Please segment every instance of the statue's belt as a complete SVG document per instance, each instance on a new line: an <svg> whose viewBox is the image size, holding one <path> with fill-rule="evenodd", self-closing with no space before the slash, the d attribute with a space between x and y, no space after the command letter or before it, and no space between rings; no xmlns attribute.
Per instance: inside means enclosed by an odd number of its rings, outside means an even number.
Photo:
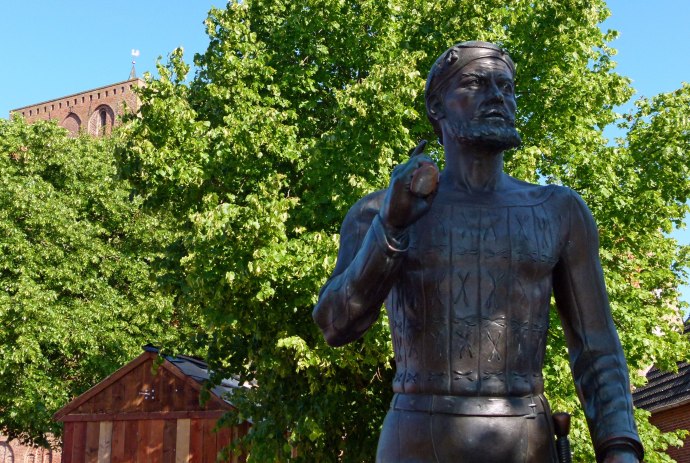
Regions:
<svg viewBox="0 0 690 463"><path fill-rule="evenodd" d="M468 416L522 416L533 417L540 413L544 413L548 409L544 398L540 395L525 397L488 397L454 396L396 393L391 403L391 409L405 411L410 411Z"/></svg>

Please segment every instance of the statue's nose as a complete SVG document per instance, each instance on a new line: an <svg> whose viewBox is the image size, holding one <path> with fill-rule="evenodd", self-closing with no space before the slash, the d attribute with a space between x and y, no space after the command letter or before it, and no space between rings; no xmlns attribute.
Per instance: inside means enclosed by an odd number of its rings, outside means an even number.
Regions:
<svg viewBox="0 0 690 463"><path fill-rule="evenodd" d="M490 83L489 91L490 95L489 95L491 100L503 103L504 101L504 96L501 90L495 82Z"/></svg>

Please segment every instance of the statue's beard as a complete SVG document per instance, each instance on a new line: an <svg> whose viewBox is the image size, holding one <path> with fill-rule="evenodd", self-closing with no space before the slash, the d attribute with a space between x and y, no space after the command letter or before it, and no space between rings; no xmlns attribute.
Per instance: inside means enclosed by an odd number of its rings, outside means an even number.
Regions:
<svg viewBox="0 0 690 463"><path fill-rule="evenodd" d="M508 149L519 147L521 143L521 138L514 126L509 122L501 120L471 120L467 122L458 121L451 126L451 137L461 144L467 144L486 147L492 150L504 151Z"/></svg>

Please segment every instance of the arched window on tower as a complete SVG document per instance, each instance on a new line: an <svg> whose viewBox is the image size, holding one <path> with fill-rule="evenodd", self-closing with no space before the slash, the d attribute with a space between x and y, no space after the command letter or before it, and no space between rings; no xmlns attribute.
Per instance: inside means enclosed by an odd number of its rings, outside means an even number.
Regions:
<svg viewBox="0 0 690 463"><path fill-rule="evenodd" d="M105 108L102 108L99 113L100 119L99 133L103 136L106 132L107 124L107 112Z"/></svg>
<svg viewBox="0 0 690 463"><path fill-rule="evenodd" d="M63 121L61 125L69 130L71 136L77 136L81 128L81 121L79 117L74 113L70 113Z"/></svg>
<svg viewBox="0 0 690 463"><path fill-rule="evenodd" d="M99 105L88 119L88 133L94 136L101 136L110 134L115 121L115 114L111 107L107 105Z"/></svg>

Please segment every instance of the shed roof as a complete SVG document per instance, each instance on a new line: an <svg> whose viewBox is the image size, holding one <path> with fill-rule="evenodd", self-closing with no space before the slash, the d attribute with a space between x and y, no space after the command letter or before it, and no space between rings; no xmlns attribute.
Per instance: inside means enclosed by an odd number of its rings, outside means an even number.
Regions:
<svg viewBox="0 0 690 463"><path fill-rule="evenodd" d="M690 364L686 362L682 362L678 364L678 373L662 371L654 366L646 375L648 382L646 385L637 389L633 393L633 399L636 406L647 410L651 412L655 411L659 411L681 405L690 401ZM690 335L690 318L685 324L684 335Z"/></svg>
<svg viewBox="0 0 690 463"><path fill-rule="evenodd" d="M164 355L164 358L175 366L185 375L202 384L209 380L210 376L208 366L205 362L197 358L183 355L173 356ZM241 385L235 377L221 380L221 384L215 386L212 391L216 396L222 399L227 403L233 405L229 399L234 389L241 387L251 387L247 384ZM151 345L147 345L142 347L147 352L152 352L160 355L159 349Z"/></svg>
<svg viewBox="0 0 690 463"><path fill-rule="evenodd" d="M122 386L114 389L115 384L134 378L139 381L143 374L150 377L153 362L160 354L159 349L151 345L143 346L144 352L84 393L74 399L55 413L54 420L61 421L79 416L84 417L88 414L101 413L131 413L140 411L140 407L132 400L123 399ZM208 365L200 359L184 355L174 356L162 355L164 361L158 368L163 371L167 381L172 381L175 394L184 389L197 398L188 405L199 410L198 399L202 386L210 377ZM233 390L247 385L240 385L236 379L225 379L211 389L212 395L203 410L226 410L232 407L230 396ZM161 384L154 388L150 378L148 388L141 382L137 382L134 390L127 390L130 399L140 396L153 399L154 395L159 397L167 392L169 397L171 391L154 392L162 386ZM143 409L154 411L149 404ZM113 400L119 400L119 407ZM96 408L91 405L97 403Z"/></svg>

